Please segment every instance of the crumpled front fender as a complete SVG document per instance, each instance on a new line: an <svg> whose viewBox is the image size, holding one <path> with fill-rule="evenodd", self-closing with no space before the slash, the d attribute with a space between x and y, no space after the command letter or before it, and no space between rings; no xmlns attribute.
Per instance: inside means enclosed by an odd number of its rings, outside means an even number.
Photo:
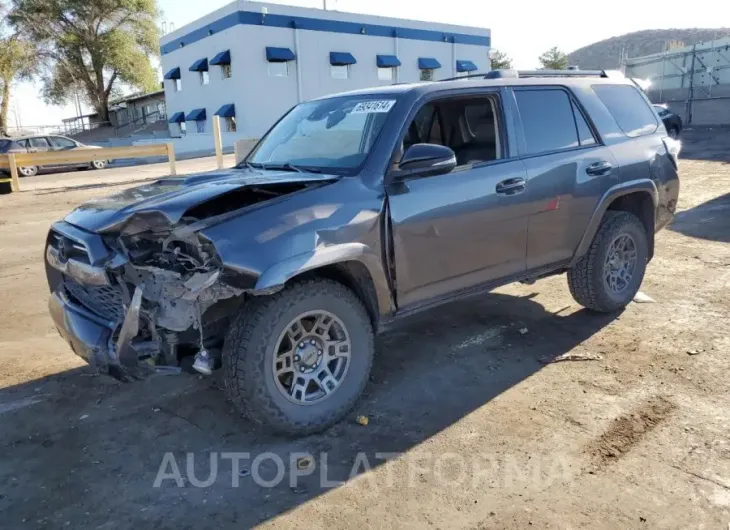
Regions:
<svg viewBox="0 0 730 530"><path fill-rule="evenodd" d="M366 267L370 275L377 298L379 310L381 314L389 312L391 304L390 295L385 273L382 266L382 262L376 251L364 244L354 242L320 248L295 256L271 266L264 271L258 279L253 294L267 294L281 289L288 280L303 273L331 265L341 264L350 261L357 261Z"/></svg>

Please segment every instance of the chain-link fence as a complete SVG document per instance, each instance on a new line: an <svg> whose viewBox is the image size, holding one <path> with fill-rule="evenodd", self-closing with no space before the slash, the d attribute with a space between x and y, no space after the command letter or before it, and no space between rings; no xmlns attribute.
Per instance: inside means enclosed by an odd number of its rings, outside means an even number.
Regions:
<svg viewBox="0 0 730 530"><path fill-rule="evenodd" d="M625 72L628 77L646 79L652 83L646 92L654 103L665 103L671 111L680 116L686 125L730 125L730 39L722 39L687 47L671 48L663 53L625 60Z"/></svg>

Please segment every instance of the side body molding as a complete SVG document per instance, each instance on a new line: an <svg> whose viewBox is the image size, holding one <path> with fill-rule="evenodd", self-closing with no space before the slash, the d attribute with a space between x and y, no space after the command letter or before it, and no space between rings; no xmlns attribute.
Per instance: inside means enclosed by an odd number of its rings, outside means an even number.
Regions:
<svg viewBox="0 0 730 530"><path fill-rule="evenodd" d="M599 227L605 213L613 201L622 196L637 192L646 193L651 197L655 212L658 204L658 191L654 182L649 178L629 181L620 183L608 189L601 198L592 216L581 241L569 265L571 268L587 252Z"/></svg>

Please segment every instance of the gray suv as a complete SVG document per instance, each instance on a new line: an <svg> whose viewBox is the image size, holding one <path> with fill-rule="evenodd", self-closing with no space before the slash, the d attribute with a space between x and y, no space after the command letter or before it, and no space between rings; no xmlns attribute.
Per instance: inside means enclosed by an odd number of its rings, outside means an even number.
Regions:
<svg viewBox="0 0 730 530"><path fill-rule="evenodd" d="M74 352L93 365L126 379L148 371L194 369L205 375L222 366L228 396L252 419L285 433L304 434L321 430L342 418L352 408L367 382L374 356L374 334L385 331L408 316L467 296L479 296L500 285L566 273L571 294L583 306L602 313L619 310L634 298L654 251L654 233L671 222L678 198L677 147L643 94L628 80L601 72L532 72L498 71L474 78L360 90L301 103L282 116L240 165L228 170L158 180L82 206L52 226L45 251L51 316Z"/></svg>

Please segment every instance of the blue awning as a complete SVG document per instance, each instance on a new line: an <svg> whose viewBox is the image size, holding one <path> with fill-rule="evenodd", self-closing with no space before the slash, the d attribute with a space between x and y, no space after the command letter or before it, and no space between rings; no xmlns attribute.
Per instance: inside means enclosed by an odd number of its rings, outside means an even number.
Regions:
<svg viewBox="0 0 730 530"><path fill-rule="evenodd" d="M219 53L208 63L211 65L227 65L231 63L231 58L229 49Z"/></svg>
<svg viewBox="0 0 730 530"><path fill-rule="evenodd" d="M188 113L186 117L185 116L185 121L202 121L206 120L206 108L198 108L200 109L195 109Z"/></svg>
<svg viewBox="0 0 730 530"><path fill-rule="evenodd" d="M169 118L168 122L171 123L183 123L185 120L185 116L184 112L176 112Z"/></svg>
<svg viewBox="0 0 730 530"><path fill-rule="evenodd" d="M266 55L267 61L272 62L283 62L295 60L296 56L292 50L288 48L270 47L266 47Z"/></svg>
<svg viewBox="0 0 730 530"><path fill-rule="evenodd" d="M437 69L441 68L441 65L437 59L433 58L422 57L418 59L418 69Z"/></svg>
<svg viewBox="0 0 730 530"><path fill-rule="evenodd" d="M479 68L471 61L467 60L456 60L456 68L457 72L470 72L475 71Z"/></svg>
<svg viewBox="0 0 730 530"><path fill-rule="evenodd" d="M193 65L188 69L191 71L208 71L208 62L207 58L202 58L193 63Z"/></svg>
<svg viewBox="0 0 730 530"><path fill-rule="evenodd" d="M164 79L168 80L179 79L180 79L181 75L179 67L175 67L169 71L164 75Z"/></svg>
<svg viewBox="0 0 730 530"><path fill-rule="evenodd" d="M356 60L352 54L347 52L330 52L330 65L345 65L356 64Z"/></svg>
<svg viewBox="0 0 730 530"><path fill-rule="evenodd" d="M222 117L235 117L235 104L227 104L224 105L216 111L215 115Z"/></svg>
<svg viewBox="0 0 730 530"><path fill-rule="evenodd" d="M401 63L397 56L393 55L377 55L376 57L377 67L397 67L401 65Z"/></svg>

